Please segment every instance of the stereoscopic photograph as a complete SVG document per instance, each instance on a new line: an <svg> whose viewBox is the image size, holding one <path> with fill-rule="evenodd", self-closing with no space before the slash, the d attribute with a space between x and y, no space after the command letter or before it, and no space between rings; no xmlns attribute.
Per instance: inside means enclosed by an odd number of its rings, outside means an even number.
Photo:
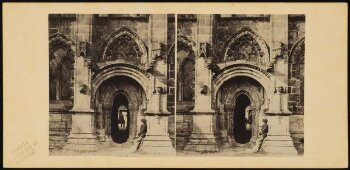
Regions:
<svg viewBox="0 0 350 170"><path fill-rule="evenodd" d="M49 147L51 155L79 154L130 156L137 155L147 156L168 154L180 156L201 155L235 156L302 155L304 138L303 120L304 110L304 77L305 15L301 14L286 15L194 14L178 14L176 22L176 49L175 45L175 15L155 14L49 14L49 94L50 106ZM176 92L176 110L174 103Z"/></svg>
<svg viewBox="0 0 350 170"><path fill-rule="evenodd" d="M4 97L3 120L3 143L4 167L15 168L232 168L327 168L348 166L347 75L347 5L338 3L96 3L4 3L3 14Z"/></svg>

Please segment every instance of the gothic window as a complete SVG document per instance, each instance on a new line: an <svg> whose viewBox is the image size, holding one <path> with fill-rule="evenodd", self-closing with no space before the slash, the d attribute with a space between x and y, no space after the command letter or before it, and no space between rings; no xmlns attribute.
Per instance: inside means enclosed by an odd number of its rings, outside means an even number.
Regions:
<svg viewBox="0 0 350 170"><path fill-rule="evenodd" d="M304 38L300 40L292 47L289 58L288 69L289 75L288 73L289 83L289 89L290 94L289 96L290 110L294 112L295 113L303 113L304 101L304 71L305 65L304 67L305 51L305 47Z"/></svg>
<svg viewBox="0 0 350 170"><path fill-rule="evenodd" d="M72 83L72 72L73 64L72 60L67 57L67 51L61 48L53 52L53 56L49 63L50 71L49 69L50 74L49 76L50 92L49 96L50 100L68 100L71 98L72 94L72 89L71 91Z"/></svg>
<svg viewBox="0 0 350 170"><path fill-rule="evenodd" d="M223 57L225 62L235 61L236 62L248 62L258 66L264 69L268 69L270 60L269 55L269 48L263 38L259 36L259 35L248 28L243 28L243 29L234 35L233 35L231 40L225 45Z"/></svg>
<svg viewBox="0 0 350 170"><path fill-rule="evenodd" d="M138 62L138 56L135 49L134 48L135 43L130 37L126 35L123 35L119 37L118 38L109 50L107 54L107 61L122 60L133 62Z"/></svg>
<svg viewBox="0 0 350 170"><path fill-rule="evenodd" d="M122 28L110 36L106 42L103 52L102 56L103 57L99 60L104 62L107 61L116 61L116 60L132 64L135 64L144 63L146 58L147 58L147 48L141 38L138 37L136 33L133 32L127 28Z"/></svg>
<svg viewBox="0 0 350 170"><path fill-rule="evenodd" d="M187 59L182 65L181 71L182 73L181 79L182 91L182 101L194 101L194 95L195 77L195 64L193 60L189 59Z"/></svg>
<svg viewBox="0 0 350 170"><path fill-rule="evenodd" d="M194 102L195 92L195 55L194 51L192 47L196 45L194 42L185 36L179 35L177 38L177 57L176 57L179 64L178 66L177 81L177 101L182 102Z"/></svg>
<svg viewBox="0 0 350 170"><path fill-rule="evenodd" d="M292 48L290 56L289 69L289 77L292 78L303 79L304 74L304 40L301 40Z"/></svg>
<svg viewBox="0 0 350 170"><path fill-rule="evenodd" d="M73 94L72 88L73 86L73 74L74 62L73 58L74 54L71 48L71 42L63 35L57 33L50 36L50 43L49 52L50 50L49 59L49 100L70 100Z"/></svg>
<svg viewBox="0 0 350 170"><path fill-rule="evenodd" d="M260 58L264 56L264 54L261 49L258 43L252 36L248 35L244 35L240 37L237 40L231 44L230 45L228 50L226 54L226 61L246 60L247 61L256 61Z"/></svg>

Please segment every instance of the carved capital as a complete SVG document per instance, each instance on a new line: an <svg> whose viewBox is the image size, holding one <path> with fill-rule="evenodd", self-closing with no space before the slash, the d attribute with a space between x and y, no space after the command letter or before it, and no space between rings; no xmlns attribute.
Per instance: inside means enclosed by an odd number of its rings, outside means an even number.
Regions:
<svg viewBox="0 0 350 170"><path fill-rule="evenodd" d="M207 42L203 42L198 45L200 45L199 52L199 57L210 58L212 58L213 54L213 51L212 44Z"/></svg>
<svg viewBox="0 0 350 170"><path fill-rule="evenodd" d="M152 43L151 46L152 55L152 59L156 59L158 57L162 57L162 59L166 59L167 47L168 46L164 43Z"/></svg>
<svg viewBox="0 0 350 170"><path fill-rule="evenodd" d="M287 61L288 55L288 49L287 44L280 42L274 42L273 45L272 53L274 61L276 61L276 58L281 57L285 60L283 61Z"/></svg>
<svg viewBox="0 0 350 170"><path fill-rule="evenodd" d="M151 46L151 59L149 67L151 69L152 67L153 69L155 65L158 60L164 60L166 63L167 53L167 45L163 43L152 43Z"/></svg>
<svg viewBox="0 0 350 170"><path fill-rule="evenodd" d="M200 93L204 95L208 95L209 91L209 87L205 85L203 85L202 84Z"/></svg>

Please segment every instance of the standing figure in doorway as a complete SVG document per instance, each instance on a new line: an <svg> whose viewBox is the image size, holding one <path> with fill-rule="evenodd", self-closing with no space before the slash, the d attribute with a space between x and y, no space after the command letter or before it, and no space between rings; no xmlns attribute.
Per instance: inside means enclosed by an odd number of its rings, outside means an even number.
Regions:
<svg viewBox="0 0 350 170"><path fill-rule="evenodd" d="M260 133L259 131L260 138L259 136L258 142L259 142L257 150L254 152L256 153L260 151L262 147L264 141L267 136L268 132L268 128L269 128L267 124L267 120L268 121L265 117L263 120L263 124Z"/></svg>
<svg viewBox="0 0 350 170"><path fill-rule="evenodd" d="M138 138L135 141L135 151L133 152L137 152L141 147L143 143L144 138L146 137L147 129L147 123L146 119L141 119L141 126L138 134Z"/></svg>
<svg viewBox="0 0 350 170"><path fill-rule="evenodd" d="M125 121L123 113L121 111L121 114L119 116L119 123L120 123L122 128L126 127L125 126Z"/></svg>

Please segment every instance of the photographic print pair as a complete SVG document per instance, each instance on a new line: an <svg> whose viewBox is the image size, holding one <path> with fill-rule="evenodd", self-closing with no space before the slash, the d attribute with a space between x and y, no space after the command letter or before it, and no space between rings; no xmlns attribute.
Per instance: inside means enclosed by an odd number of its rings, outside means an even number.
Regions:
<svg viewBox="0 0 350 170"><path fill-rule="evenodd" d="M50 14L48 18L49 70L49 152L52 156L63 155L141 156L149 157L160 156L267 156L273 155L286 156L301 156L304 151L304 79L305 33L305 15L301 14L286 15L249 14Z"/></svg>

